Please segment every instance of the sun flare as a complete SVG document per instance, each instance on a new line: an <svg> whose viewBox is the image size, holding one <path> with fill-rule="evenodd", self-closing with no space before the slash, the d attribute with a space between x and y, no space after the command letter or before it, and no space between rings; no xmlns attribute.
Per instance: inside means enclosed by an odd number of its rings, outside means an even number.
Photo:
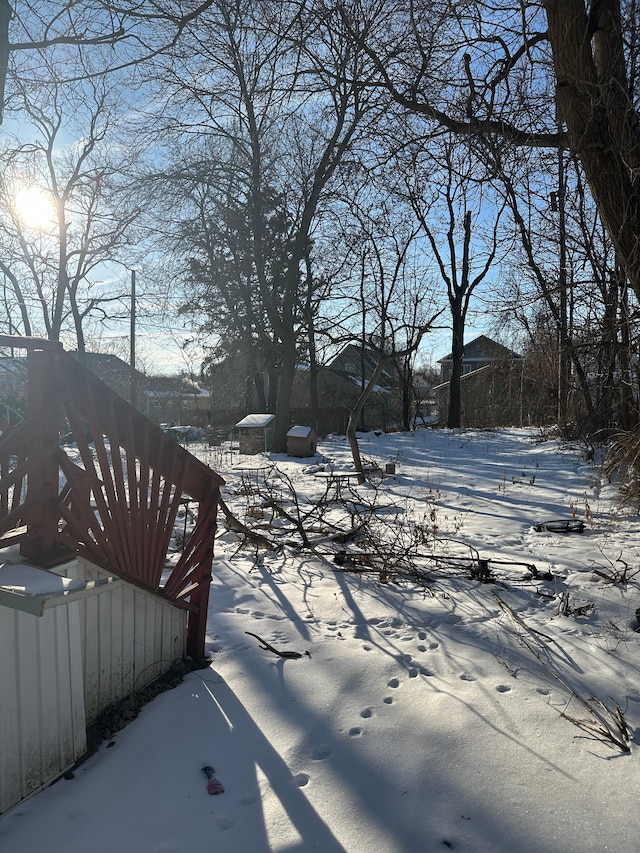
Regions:
<svg viewBox="0 0 640 853"><path fill-rule="evenodd" d="M38 186L28 186L17 191L14 198L15 211L22 226L28 229L46 231L51 230L55 223L55 207L49 194Z"/></svg>

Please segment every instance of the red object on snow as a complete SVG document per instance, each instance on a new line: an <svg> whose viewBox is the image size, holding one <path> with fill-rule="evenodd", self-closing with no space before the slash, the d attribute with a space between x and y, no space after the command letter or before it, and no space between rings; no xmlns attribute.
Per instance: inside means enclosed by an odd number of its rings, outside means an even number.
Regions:
<svg viewBox="0 0 640 853"><path fill-rule="evenodd" d="M208 794L213 795L219 794L224 792L224 788L220 781L216 778L214 768L209 765L202 766L202 771L207 778L207 790Z"/></svg>

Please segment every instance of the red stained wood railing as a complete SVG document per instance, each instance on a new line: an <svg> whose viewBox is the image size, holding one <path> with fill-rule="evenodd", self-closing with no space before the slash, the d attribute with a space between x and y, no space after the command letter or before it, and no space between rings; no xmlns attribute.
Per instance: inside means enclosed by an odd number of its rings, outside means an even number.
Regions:
<svg viewBox="0 0 640 853"><path fill-rule="evenodd" d="M0 440L0 547L18 543L22 554L37 565L52 565L78 554L133 583L162 595L188 611L187 652L195 658L203 658L218 501L223 480L207 466L191 455L57 344L36 339L0 337L0 345L27 349L28 370L28 419L14 427L4 423ZM167 572L167 557L179 509L187 503L198 518L176 565ZM64 448L59 438L61 431L72 433Z"/></svg>

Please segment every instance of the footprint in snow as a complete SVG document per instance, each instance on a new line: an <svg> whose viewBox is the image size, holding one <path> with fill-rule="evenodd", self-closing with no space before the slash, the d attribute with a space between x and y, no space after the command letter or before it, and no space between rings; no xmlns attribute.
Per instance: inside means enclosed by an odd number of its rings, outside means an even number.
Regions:
<svg viewBox="0 0 640 853"><path fill-rule="evenodd" d="M299 773L294 776L294 780L295 784L299 787L304 787L310 782L310 777L305 773Z"/></svg>
<svg viewBox="0 0 640 853"><path fill-rule="evenodd" d="M367 719L372 717L373 715L372 709L367 707L360 712L360 716L363 718Z"/></svg>
<svg viewBox="0 0 640 853"><path fill-rule="evenodd" d="M330 757L332 753L331 747L326 746L319 746L314 748L311 757L313 760L318 761L324 760Z"/></svg>
<svg viewBox="0 0 640 853"><path fill-rule="evenodd" d="M510 692L512 688L510 686L501 684L496 687L496 691L498 692L505 693Z"/></svg>
<svg viewBox="0 0 640 853"><path fill-rule="evenodd" d="M227 831L231 829L235 826L235 821L231 819L225 818L220 818L214 821L214 822L218 829L222 831Z"/></svg>
<svg viewBox="0 0 640 853"><path fill-rule="evenodd" d="M393 678L389 680L388 685L390 687L395 689L399 687L400 683L398 679L397 678Z"/></svg>

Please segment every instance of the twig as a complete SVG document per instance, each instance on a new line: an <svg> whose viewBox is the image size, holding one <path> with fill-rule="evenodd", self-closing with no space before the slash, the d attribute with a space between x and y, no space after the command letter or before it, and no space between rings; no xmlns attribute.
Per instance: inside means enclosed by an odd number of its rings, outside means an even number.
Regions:
<svg viewBox="0 0 640 853"><path fill-rule="evenodd" d="M521 618L517 616L511 607L498 595L494 592L493 594L500 606L510 617L517 624L526 631L537 635L550 642L553 642L553 638L525 624Z"/></svg>
<svg viewBox="0 0 640 853"><path fill-rule="evenodd" d="M545 661L540 654L523 636L519 634L518 642L534 655L544 669L570 693L587 711L599 725L597 726L570 716L565 711L560 714L578 727L597 735L601 741L608 741L619 748L622 753L631 753L628 743L630 739L630 733L621 709L616 704L616 711L612 712L602 700L595 696L591 697L593 701L601 707L613 721L613 728L596 708L576 692L574 688ZM528 633L534 633L546 636L526 625L522 619L517 616L509 605L494 592L493 594L503 610L513 619L518 626Z"/></svg>

